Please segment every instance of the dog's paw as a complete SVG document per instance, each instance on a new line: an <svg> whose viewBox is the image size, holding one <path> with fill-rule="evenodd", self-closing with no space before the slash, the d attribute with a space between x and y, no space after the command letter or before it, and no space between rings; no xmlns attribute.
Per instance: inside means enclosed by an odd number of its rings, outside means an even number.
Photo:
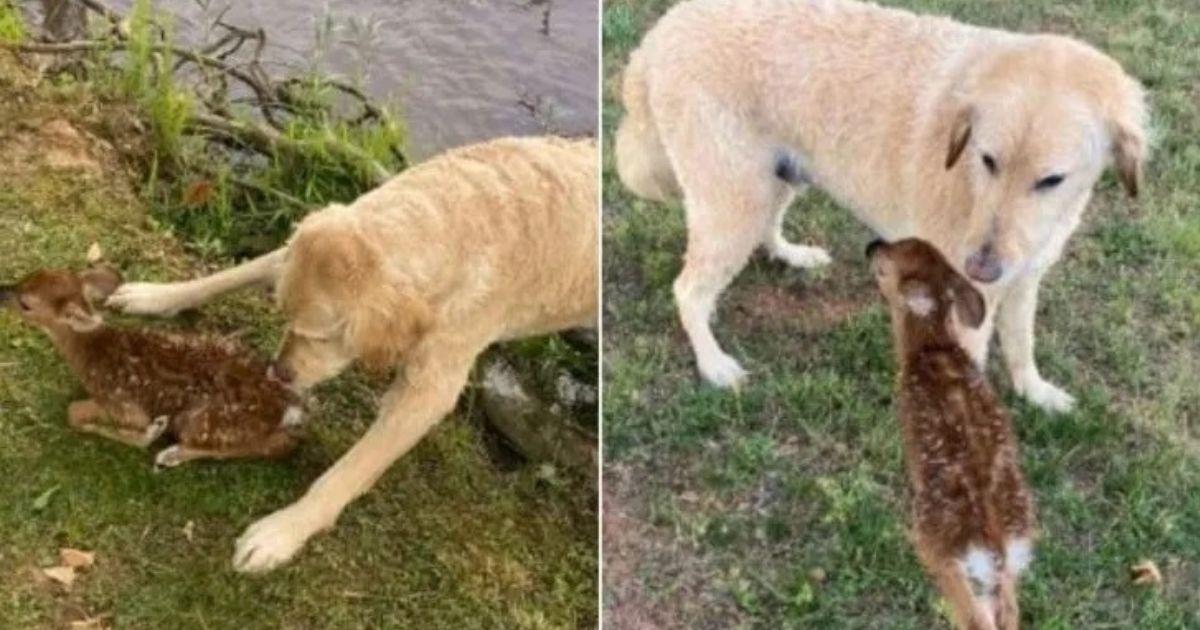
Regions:
<svg viewBox="0 0 1200 630"><path fill-rule="evenodd" d="M157 468L173 468L178 466L186 461L182 456L181 447L178 445L173 445L158 452L155 458L154 463Z"/></svg>
<svg viewBox="0 0 1200 630"><path fill-rule="evenodd" d="M723 352L709 357L698 358L698 367L701 375L705 381L714 386L725 389L736 389L743 383L747 376L747 371L734 359Z"/></svg>
<svg viewBox="0 0 1200 630"><path fill-rule="evenodd" d="M1034 405L1046 411L1056 413L1067 413L1073 410L1076 402L1073 396L1062 389L1040 378L1016 383L1016 389L1019 394Z"/></svg>
<svg viewBox="0 0 1200 630"><path fill-rule="evenodd" d="M236 542L233 563L235 571L246 573L260 573L272 570L287 563L302 549L309 537L320 530L297 508L293 506L278 511L252 524Z"/></svg>
<svg viewBox="0 0 1200 630"><path fill-rule="evenodd" d="M120 286L105 302L106 306L132 314L165 316L170 317L191 306L179 289L173 286L153 283L127 283Z"/></svg>
<svg viewBox="0 0 1200 630"><path fill-rule="evenodd" d="M801 268L812 268L825 266L833 260L824 248L785 243L776 247L772 253L774 257L794 267Z"/></svg>

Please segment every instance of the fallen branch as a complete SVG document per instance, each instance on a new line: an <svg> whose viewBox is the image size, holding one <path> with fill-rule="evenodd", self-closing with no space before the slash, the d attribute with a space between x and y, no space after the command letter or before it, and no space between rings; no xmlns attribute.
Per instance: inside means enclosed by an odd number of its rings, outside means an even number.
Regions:
<svg viewBox="0 0 1200 630"><path fill-rule="evenodd" d="M257 151L270 154L281 151L300 157L308 158L323 150L361 168L373 186L377 186L387 181L393 175L384 166L357 148L330 137L317 142L297 140L284 135L272 128L247 121L232 119L207 113L194 113L190 118L190 125L201 130L210 130L222 133L244 142Z"/></svg>
<svg viewBox="0 0 1200 630"><path fill-rule="evenodd" d="M386 167L358 148L338 140L331 136L317 142L296 140L280 133L278 124L269 126L231 118L225 115L211 112L196 112L191 115L188 126L193 130L218 132L232 137L258 152L272 154L281 151L301 157L310 157L317 152L324 151L360 168L371 185L377 186L391 178L392 174ZM248 73L220 60L180 47L157 44L150 48L155 52L172 54L200 65L218 70L244 83L255 92L260 108L268 122L274 121L270 110L278 103L273 96L279 92ZM61 54L87 51L110 50L126 50L129 43L122 41L115 42L89 40L76 42L46 43L1 44L1 47L23 52ZM344 91L358 92L365 104L367 97L350 86L330 84ZM378 109L371 106L373 111L381 115Z"/></svg>
<svg viewBox="0 0 1200 630"><path fill-rule="evenodd" d="M152 44L150 48L155 53L171 53L182 59L207 67L218 70L242 82L254 92L261 102L273 101L272 90L250 74L234 66L213 57L203 55L182 47ZM79 41L55 43L42 43L0 44L1 47L28 53L61 54L77 52L106 50L117 51L127 51L130 45L124 41L83 40Z"/></svg>

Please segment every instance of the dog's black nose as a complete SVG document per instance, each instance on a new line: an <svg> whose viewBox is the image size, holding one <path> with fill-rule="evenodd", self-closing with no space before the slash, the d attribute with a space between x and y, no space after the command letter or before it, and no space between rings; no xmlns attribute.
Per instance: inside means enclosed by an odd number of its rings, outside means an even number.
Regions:
<svg viewBox="0 0 1200 630"><path fill-rule="evenodd" d="M876 238L868 244L865 250L865 254L868 259L872 258L876 250L888 243L881 238Z"/></svg>

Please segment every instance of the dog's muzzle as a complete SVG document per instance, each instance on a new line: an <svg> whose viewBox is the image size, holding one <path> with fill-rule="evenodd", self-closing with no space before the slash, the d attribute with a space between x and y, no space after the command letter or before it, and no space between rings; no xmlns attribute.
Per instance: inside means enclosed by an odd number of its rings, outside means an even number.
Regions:
<svg viewBox="0 0 1200 630"><path fill-rule="evenodd" d="M1003 264L995 250L994 245L990 242L985 244L978 250L967 257L964 266L964 270L971 279L984 284L995 282L1003 275Z"/></svg>
<svg viewBox="0 0 1200 630"><path fill-rule="evenodd" d="M269 379L276 381L284 385L290 385L295 379L295 373L288 367L279 361L274 361L268 368L267 375Z"/></svg>

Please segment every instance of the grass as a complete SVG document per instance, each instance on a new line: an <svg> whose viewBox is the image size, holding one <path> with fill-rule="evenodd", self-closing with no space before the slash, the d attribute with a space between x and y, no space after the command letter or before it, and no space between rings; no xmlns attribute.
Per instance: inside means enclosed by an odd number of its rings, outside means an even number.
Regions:
<svg viewBox="0 0 1200 630"><path fill-rule="evenodd" d="M674 310L669 286L679 268L685 238L681 208L639 201L622 188L606 150L605 180L605 616L625 628L643 622L680 627L766 627L907 628L948 627L944 610L904 539L902 462L891 391L894 370L886 317L860 254L869 232L820 193L801 200L789 215L788 232L799 240L828 246L836 261L829 269L809 274L756 259L723 298L715 332L753 374L739 397L700 386ZM1142 200L1127 202L1110 176L1103 179L1083 225L1044 285L1038 323L1038 359L1046 376L1079 396L1079 410L1062 417L1049 416L1016 399L999 368L991 372L1016 419L1025 467L1039 503L1042 536L1031 574L1022 586L1023 620L1035 628L1200 628L1200 382L1195 376L1200 360L1200 115L1200 16L1191 0L1082 0L1070 2L943 0L892 0L896 4L996 27L1072 34L1107 50L1143 81L1152 96L1157 144ZM603 8L606 149L622 113L617 99L620 73L629 53L670 2L611 0ZM1166 582L1160 591L1131 585L1127 568L1145 557L1161 566Z"/></svg>
<svg viewBox="0 0 1200 630"><path fill-rule="evenodd" d="M467 395L459 408L345 514L334 532L315 538L293 565L263 577L236 576L229 567L235 536L256 519L292 501L360 435L374 416L386 380L352 372L318 389L311 434L295 457L280 463L204 464L153 474L149 453L72 433L65 425L66 405L83 393L45 338L6 312L0 312L0 477L8 481L0 486L0 628L55 628L80 619L102 617L109 628L301 628L462 627L574 628L596 625L596 513L593 482L545 467L515 465L499 455ZM178 280L229 262L223 255L195 256L195 241L177 241L155 204L142 163L120 159L125 144L155 144L137 132L143 111L92 85L65 80L38 80L0 51L0 269L4 281L48 265L81 265L88 246L97 241L129 277ZM235 334L267 353L275 346L280 323L264 295L244 294L224 299L179 321L152 324ZM55 563L60 546L95 550L98 563L66 593L38 578L38 569ZM75 135L62 136L57 120L67 120Z"/></svg>

